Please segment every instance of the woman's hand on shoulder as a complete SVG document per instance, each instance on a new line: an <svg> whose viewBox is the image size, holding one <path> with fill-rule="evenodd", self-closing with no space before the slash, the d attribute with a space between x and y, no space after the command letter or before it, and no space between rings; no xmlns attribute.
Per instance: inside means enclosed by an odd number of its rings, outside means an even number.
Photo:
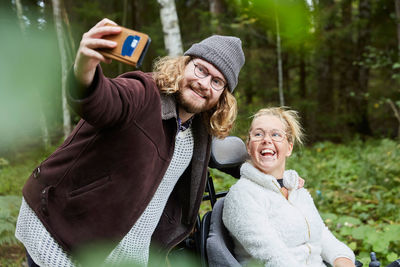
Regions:
<svg viewBox="0 0 400 267"><path fill-rule="evenodd" d="M305 187L304 186L305 180L300 177L299 178L298 185L298 189Z"/></svg>
<svg viewBox="0 0 400 267"><path fill-rule="evenodd" d="M339 257L341 258L337 258L334 262L334 267L355 267L354 261L353 263L350 259L343 257Z"/></svg>

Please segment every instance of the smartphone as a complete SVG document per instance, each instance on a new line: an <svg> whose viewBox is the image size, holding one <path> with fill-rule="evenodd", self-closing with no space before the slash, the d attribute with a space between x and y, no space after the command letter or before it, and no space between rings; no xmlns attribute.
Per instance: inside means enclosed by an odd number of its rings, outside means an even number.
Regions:
<svg viewBox="0 0 400 267"><path fill-rule="evenodd" d="M105 39L117 42L117 46L112 49L99 49L98 51L104 56L131 65L135 67L140 67L142 63L151 41L150 37L147 34L136 31L120 26L122 30L119 34L113 35L109 35L102 37ZM115 25L109 24L105 24L108 25L113 26Z"/></svg>

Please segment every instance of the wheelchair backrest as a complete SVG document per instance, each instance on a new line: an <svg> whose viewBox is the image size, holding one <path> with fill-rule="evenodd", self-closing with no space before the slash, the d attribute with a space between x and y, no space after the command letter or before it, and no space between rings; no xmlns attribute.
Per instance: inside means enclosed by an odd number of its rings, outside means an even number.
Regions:
<svg viewBox="0 0 400 267"><path fill-rule="evenodd" d="M210 221L209 232L208 237L206 241L206 247L208 262L209 267L224 267L222 266L231 267L241 267L240 263L235 259L233 252L233 248L234 246L233 241L228 231L225 227L222 221L222 213L224 201L224 198L219 198L215 204L212 211Z"/></svg>

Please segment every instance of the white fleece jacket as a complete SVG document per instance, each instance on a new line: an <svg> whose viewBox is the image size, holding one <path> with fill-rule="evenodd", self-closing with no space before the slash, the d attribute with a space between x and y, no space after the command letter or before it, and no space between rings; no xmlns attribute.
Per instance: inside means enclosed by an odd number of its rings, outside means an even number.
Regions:
<svg viewBox="0 0 400 267"><path fill-rule="evenodd" d="M299 177L294 170L285 171L283 179L284 184L289 190L288 201L280 191L280 185L273 176L264 174L249 163L244 163L241 168L241 178L230 190L225 199L223 214L223 221L226 227L230 231L235 243L235 253L242 265L252 260L260 261L267 267L282 267L293 266L300 267L305 266L320 267L325 266L323 260L333 265L334 260L339 257L345 257L351 259L354 263L355 257L351 249L334 237L321 218L308 191L303 188L297 190Z"/></svg>

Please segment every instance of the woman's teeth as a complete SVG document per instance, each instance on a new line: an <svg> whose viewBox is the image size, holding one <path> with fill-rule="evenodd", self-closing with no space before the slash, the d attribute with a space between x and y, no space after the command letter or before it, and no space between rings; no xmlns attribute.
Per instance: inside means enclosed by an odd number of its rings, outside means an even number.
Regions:
<svg viewBox="0 0 400 267"><path fill-rule="evenodd" d="M264 156L268 155L273 156L277 153L276 152L270 149L264 149L261 151L261 155Z"/></svg>

